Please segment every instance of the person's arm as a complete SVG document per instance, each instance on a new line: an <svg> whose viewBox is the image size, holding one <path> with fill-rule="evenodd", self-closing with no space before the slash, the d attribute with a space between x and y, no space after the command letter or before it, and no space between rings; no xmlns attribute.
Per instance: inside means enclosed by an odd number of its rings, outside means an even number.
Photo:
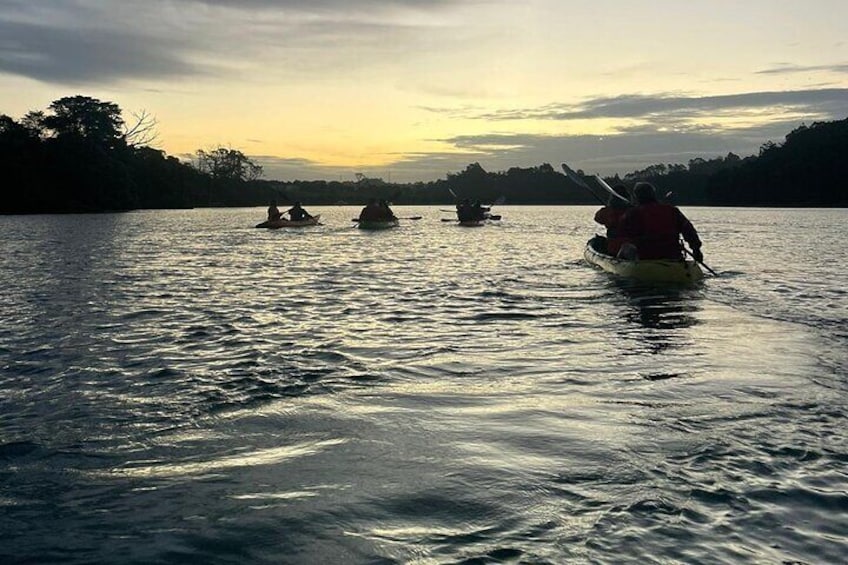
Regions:
<svg viewBox="0 0 848 565"><path fill-rule="evenodd" d="M606 225L605 218L606 220L606 207L598 209L594 216L594 221L599 224Z"/></svg>
<svg viewBox="0 0 848 565"><path fill-rule="evenodd" d="M679 209L675 208L677 210L678 220L678 227L680 232L684 239L690 246L694 257L699 261L703 260L703 256L700 250L702 246L702 243L695 228L692 224Z"/></svg>

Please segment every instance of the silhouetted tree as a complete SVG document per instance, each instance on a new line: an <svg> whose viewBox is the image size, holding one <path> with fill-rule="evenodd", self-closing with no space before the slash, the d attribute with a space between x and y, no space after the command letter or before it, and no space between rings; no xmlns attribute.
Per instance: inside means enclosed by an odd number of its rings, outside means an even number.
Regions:
<svg viewBox="0 0 848 565"><path fill-rule="evenodd" d="M110 102L103 102L94 98L79 95L60 99L51 103L49 110L53 113L40 117L40 125L51 132L55 138L74 137L83 139L93 144L103 147L115 147L123 137L121 129L124 124L119 106Z"/></svg>
<svg viewBox="0 0 848 565"><path fill-rule="evenodd" d="M213 180L220 181L252 181L258 179L263 173L262 167L251 160L238 150L220 147L208 151L199 149L196 153L198 169L210 175Z"/></svg>

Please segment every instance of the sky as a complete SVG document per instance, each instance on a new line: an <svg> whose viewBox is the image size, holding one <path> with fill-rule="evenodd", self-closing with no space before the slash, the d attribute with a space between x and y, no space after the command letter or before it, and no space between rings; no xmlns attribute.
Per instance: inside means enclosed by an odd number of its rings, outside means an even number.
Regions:
<svg viewBox="0 0 848 565"><path fill-rule="evenodd" d="M238 149L264 167L264 178L283 180L353 180L357 173L394 182L431 181L460 171L475 161L489 171L565 163L589 173L622 174L656 163L687 163L691 158L756 154L765 141L779 142L799 124L848 118L848 3L843 0L588 0L0 0L0 113L19 119L31 110L45 110L55 99L80 94L119 104L128 123L144 112L156 118L156 148L183 158L220 146Z"/></svg>

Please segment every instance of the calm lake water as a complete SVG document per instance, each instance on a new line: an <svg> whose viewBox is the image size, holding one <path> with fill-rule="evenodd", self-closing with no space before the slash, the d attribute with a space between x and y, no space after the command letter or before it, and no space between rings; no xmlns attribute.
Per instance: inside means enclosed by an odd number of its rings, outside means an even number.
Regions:
<svg viewBox="0 0 848 565"><path fill-rule="evenodd" d="M5 563L825 563L845 562L848 547L848 210L684 209L703 236L706 262L722 274L693 289L633 287L583 263L582 248L594 229L591 207L503 207L501 224L472 229L441 222L438 207L397 207L399 216L423 215L392 231L368 233L352 228L357 207L318 207L325 225L296 231L253 230L265 209L207 209L96 215L0 217L0 562Z"/></svg>

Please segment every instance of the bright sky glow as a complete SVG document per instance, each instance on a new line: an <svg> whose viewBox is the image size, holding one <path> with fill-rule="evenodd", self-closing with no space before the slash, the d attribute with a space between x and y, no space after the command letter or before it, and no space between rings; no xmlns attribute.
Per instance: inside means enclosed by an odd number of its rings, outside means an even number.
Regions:
<svg viewBox="0 0 848 565"><path fill-rule="evenodd" d="M434 180L476 161L489 171L565 162L591 172L622 173L653 163L684 163L694 157L755 153L768 140L778 141L803 122L848 118L848 41L844 40L848 3L841 0L810 0L806 2L699 0L684 2L665 0L148 0L144 2L89 0L5 0L0 15L0 112L18 118L64 96L82 94L117 103L127 115L144 110L158 118L158 147L181 157L222 144L239 149L264 165L267 179L352 179L355 172L397 181Z"/></svg>

